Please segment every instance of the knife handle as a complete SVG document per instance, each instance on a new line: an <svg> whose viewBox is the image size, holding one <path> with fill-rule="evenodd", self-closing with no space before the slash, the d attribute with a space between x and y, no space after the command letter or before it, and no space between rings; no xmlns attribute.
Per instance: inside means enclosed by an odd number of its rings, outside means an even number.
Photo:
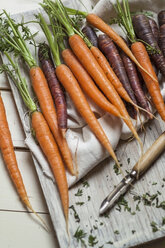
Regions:
<svg viewBox="0 0 165 248"><path fill-rule="evenodd" d="M159 137L152 145L144 154L141 158L136 164L133 168L133 170L137 171L138 175L140 175L144 173L148 168L158 157L165 149L165 132L163 132Z"/></svg>

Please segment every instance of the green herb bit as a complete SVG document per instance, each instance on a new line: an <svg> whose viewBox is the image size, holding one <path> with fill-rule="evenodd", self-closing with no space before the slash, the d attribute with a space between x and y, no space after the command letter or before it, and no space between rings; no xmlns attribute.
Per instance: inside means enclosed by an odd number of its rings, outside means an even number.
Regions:
<svg viewBox="0 0 165 248"><path fill-rule="evenodd" d="M84 205L84 202L76 202L76 206L77 205L81 206Z"/></svg>
<svg viewBox="0 0 165 248"><path fill-rule="evenodd" d="M94 247L98 242L96 238L96 236L89 235L88 240L88 244L90 247Z"/></svg>
<svg viewBox="0 0 165 248"><path fill-rule="evenodd" d="M152 228L153 233L154 232L156 232L160 229L157 227L157 223L153 221L150 223L150 224Z"/></svg>
<svg viewBox="0 0 165 248"><path fill-rule="evenodd" d="M84 240L82 240L86 237L87 233L85 233L81 228L80 230L80 226L79 226L76 231L74 235L74 239L75 237L78 243L80 241L82 245L85 245L83 246L87 247Z"/></svg>
<svg viewBox="0 0 165 248"><path fill-rule="evenodd" d="M127 162L129 166L130 163L130 158L127 158Z"/></svg>
<svg viewBox="0 0 165 248"><path fill-rule="evenodd" d="M157 182L153 182L152 185L157 185Z"/></svg>
<svg viewBox="0 0 165 248"><path fill-rule="evenodd" d="M121 172L117 164L115 163L113 167L115 174L117 175L121 174ZM122 164L120 164L120 167L122 167Z"/></svg>
<svg viewBox="0 0 165 248"><path fill-rule="evenodd" d="M132 230L132 233L133 235L136 231L137 230Z"/></svg>
<svg viewBox="0 0 165 248"><path fill-rule="evenodd" d="M165 210L165 201L162 201L159 205L155 206L158 208L163 208L161 209Z"/></svg>
<svg viewBox="0 0 165 248"><path fill-rule="evenodd" d="M92 200L91 199L91 196L88 196L88 201Z"/></svg>
<svg viewBox="0 0 165 248"><path fill-rule="evenodd" d="M119 235L120 234L118 230L116 230L115 229L114 234Z"/></svg>
<svg viewBox="0 0 165 248"><path fill-rule="evenodd" d="M163 217L162 220L162 226L165 225L165 217Z"/></svg>
<svg viewBox="0 0 165 248"><path fill-rule="evenodd" d="M81 222L80 221L80 218L78 214L75 209L74 205L71 205L69 208L73 210L74 214L74 217L77 223Z"/></svg>
<svg viewBox="0 0 165 248"><path fill-rule="evenodd" d="M107 244L111 244L112 246L113 242L112 241L108 241L108 242L105 243Z"/></svg>
<svg viewBox="0 0 165 248"><path fill-rule="evenodd" d="M76 192L75 196L82 196L83 194L83 190L82 189L78 189L77 194Z"/></svg>
<svg viewBox="0 0 165 248"><path fill-rule="evenodd" d="M88 188L89 187L89 183L86 181L85 180L82 184L84 185L82 186Z"/></svg>

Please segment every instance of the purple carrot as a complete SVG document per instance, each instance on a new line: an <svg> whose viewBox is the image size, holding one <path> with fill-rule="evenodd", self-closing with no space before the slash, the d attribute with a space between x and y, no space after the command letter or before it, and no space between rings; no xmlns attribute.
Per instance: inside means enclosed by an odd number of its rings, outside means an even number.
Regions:
<svg viewBox="0 0 165 248"><path fill-rule="evenodd" d="M165 24L164 24L162 25L161 26L159 32L159 45L162 52L165 58Z"/></svg>
<svg viewBox="0 0 165 248"><path fill-rule="evenodd" d="M157 68L158 68L163 75L164 77L165 75L165 59L162 53L154 36L151 29L148 19L145 15L139 14L140 15L133 16L132 20L133 22L134 29L138 37L146 43L149 44L152 49L150 53L150 55Z"/></svg>
<svg viewBox="0 0 165 248"><path fill-rule="evenodd" d="M146 98L144 93L142 89L141 83L139 79L137 70L135 65L133 61L121 50L120 53L120 55L123 61L125 69L127 73L128 78L135 95L138 102L140 106L149 112L150 112L150 109Z"/></svg>
<svg viewBox="0 0 165 248"><path fill-rule="evenodd" d="M96 34L94 30L91 26L86 25L82 30L82 31L88 38L92 44L93 46L98 47L98 39Z"/></svg>
<svg viewBox="0 0 165 248"><path fill-rule="evenodd" d="M157 23L155 22L156 21L151 18L148 18L151 29L154 36L157 42L158 42L159 38L159 29Z"/></svg>
<svg viewBox="0 0 165 248"><path fill-rule="evenodd" d="M63 90L57 78L55 73L55 69L52 61L50 53L50 49L48 45L44 43L40 44L38 54L38 55L42 68L42 69L47 80L51 93L55 103L57 113L57 117L58 125L62 133L64 137L67 127L67 108Z"/></svg>
<svg viewBox="0 0 165 248"><path fill-rule="evenodd" d="M163 10L159 12L158 15L158 21L160 28L164 23L165 25L165 10Z"/></svg>
<svg viewBox="0 0 165 248"><path fill-rule="evenodd" d="M102 51L108 60L112 68L119 79L123 86L134 103L137 104L137 102L134 93L132 89L128 78L125 70L123 62L119 54L119 52L117 48L113 42L108 36L104 34L105 35L99 35L98 40L99 47L101 51Z"/></svg>

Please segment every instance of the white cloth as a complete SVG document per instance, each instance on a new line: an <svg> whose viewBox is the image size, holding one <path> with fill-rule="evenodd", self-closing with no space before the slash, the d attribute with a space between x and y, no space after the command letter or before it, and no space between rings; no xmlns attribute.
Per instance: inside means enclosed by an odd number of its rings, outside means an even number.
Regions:
<svg viewBox="0 0 165 248"><path fill-rule="evenodd" d="M68 124L67 138L68 144L72 153L73 159L75 163L77 156L77 161L79 174L78 178L73 177L67 173L68 182L69 186L73 185L75 182L84 176L92 169L109 155L102 146L90 129L86 124L75 108L70 98L67 95L68 117L69 117ZM98 117L98 119L111 143L114 149L115 149L120 139L127 139L130 137L131 133L127 127L122 121L117 118L105 113L88 98L91 107ZM114 15L114 12L112 6L113 1L103 0L98 1L94 0L85 0L85 5L90 12L94 3L98 2L93 11L101 17L107 20ZM39 147L31 136L27 135L25 142L39 162L42 168L44 174L53 179L53 177L47 161ZM22 11L38 8L38 0L21 1L14 1L14 5L8 5L6 0L2 0L1 7L5 8L12 13L16 13ZM136 11L141 9L141 4L145 2L145 8L148 10L158 11L162 5L162 1L160 0L144 1L140 0L136 1L132 0L133 1L129 1L131 9ZM71 1L65 0L64 3L71 7L79 7L80 5L73 0ZM36 38L36 42L41 42L45 40L43 33L39 32ZM161 82L162 90L162 94L165 99L165 83ZM33 17L30 11L28 14L24 14L26 21ZM34 23L32 27L31 25L32 32L38 31L38 26ZM138 120L137 127L138 128L141 126ZM148 120L142 117L144 122ZM17 6L16 2L19 4ZM13 94L15 90L14 88Z"/></svg>

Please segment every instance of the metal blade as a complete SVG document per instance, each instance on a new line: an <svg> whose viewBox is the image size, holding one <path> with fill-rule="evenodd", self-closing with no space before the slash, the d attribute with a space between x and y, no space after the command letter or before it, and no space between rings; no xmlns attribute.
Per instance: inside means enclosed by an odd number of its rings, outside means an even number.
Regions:
<svg viewBox="0 0 165 248"><path fill-rule="evenodd" d="M103 201L100 207L99 212L100 215L104 214L107 210L112 208L115 203L117 202L121 195L123 195L127 190L127 189L136 179L137 172L133 170L130 174L125 177L117 186Z"/></svg>

